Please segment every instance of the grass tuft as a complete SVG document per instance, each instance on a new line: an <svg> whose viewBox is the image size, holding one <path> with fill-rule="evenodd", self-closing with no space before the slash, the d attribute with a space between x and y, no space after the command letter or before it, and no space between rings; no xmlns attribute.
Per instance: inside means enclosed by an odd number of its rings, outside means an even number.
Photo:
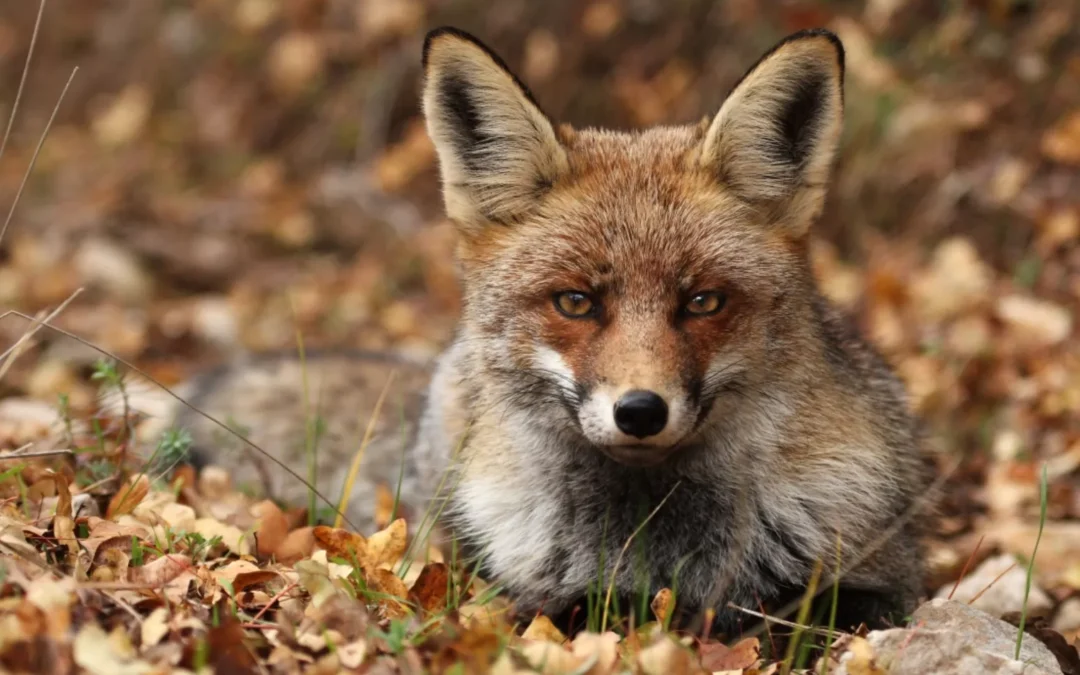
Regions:
<svg viewBox="0 0 1080 675"><path fill-rule="evenodd" d="M1044 462L1041 476L1040 493L1040 514L1039 527L1034 547L1027 568L1024 597L1018 629L1014 659L1019 661L1027 615L1029 596L1033 578L1036 555L1043 531L1047 513L1048 497L1048 485L1047 468Z"/></svg>
<svg viewBox="0 0 1080 675"><path fill-rule="evenodd" d="M342 514L346 512L355 481L366 450L372 439L376 425L380 417L383 404L397 371L391 370L377 400L372 414L368 421L363 438L357 451L353 458L347 474L338 508L338 513L333 525L336 529L341 527L343 518ZM403 476L399 476L397 492L400 496L400 483ZM395 511L397 505L395 496Z"/></svg>

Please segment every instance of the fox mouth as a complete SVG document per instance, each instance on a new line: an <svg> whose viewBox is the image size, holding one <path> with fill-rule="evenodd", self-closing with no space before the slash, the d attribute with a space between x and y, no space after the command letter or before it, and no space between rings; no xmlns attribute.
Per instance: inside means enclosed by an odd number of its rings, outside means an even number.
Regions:
<svg viewBox="0 0 1080 675"><path fill-rule="evenodd" d="M599 446L600 450L608 457L620 464L632 467L649 467L658 465L668 458L676 446L666 447L644 444L631 444L629 445L611 445Z"/></svg>

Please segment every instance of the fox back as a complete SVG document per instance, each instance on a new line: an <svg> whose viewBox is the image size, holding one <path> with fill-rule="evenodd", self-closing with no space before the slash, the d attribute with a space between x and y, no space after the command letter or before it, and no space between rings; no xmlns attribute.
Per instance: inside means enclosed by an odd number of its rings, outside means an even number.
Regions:
<svg viewBox="0 0 1080 675"><path fill-rule="evenodd" d="M459 330L437 364L407 453L408 473L423 498L444 500L447 526L524 611L567 612L601 580L626 596L676 586L684 610L717 609L721 628L732 629L740 616L729 604L752 608L782 602L804 590L816 563L844 572L841 583L851 621L879 622L885 614L910 610L921 588L916 501L926 488L925 469L902 387L883 360L820 295L809 264L808 243L812 223L821 212L842 126L844 57L841 42L825 30L796 33L767 53L738 83L715 115L693 125L620 132L555 125L501 60L475 38L452 28L430 32L424 44L424 114L440 163L447 214L456 225L464 301Z"/></svg>

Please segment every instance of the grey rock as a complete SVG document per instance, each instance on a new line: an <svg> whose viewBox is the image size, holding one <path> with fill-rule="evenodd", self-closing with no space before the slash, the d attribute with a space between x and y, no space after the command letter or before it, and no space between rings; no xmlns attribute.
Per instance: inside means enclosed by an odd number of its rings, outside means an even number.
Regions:
<svg viewBox="0 0 1080 675"><path fill-rule="evenodd" d="M867 669L866 664L854 665L855 655L851 653L840 654L838 666L830 670L835 675L855 675L859 673L887 673L893 675L1058 675L1062 672L1053 654L1035 638L1025 634L1019 660L1013 659L1018 628L962 602L934 599L915 610L911 627L869 632L866 639L873 651L873 669Z"/></svg>

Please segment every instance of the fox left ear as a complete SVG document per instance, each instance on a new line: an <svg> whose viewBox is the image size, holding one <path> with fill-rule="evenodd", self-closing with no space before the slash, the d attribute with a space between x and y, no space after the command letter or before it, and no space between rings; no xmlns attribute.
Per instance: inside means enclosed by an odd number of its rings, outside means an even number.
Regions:
<svg viewBox="0 0 1080 675"><path fill-rule="evenodd" d="M538 106L527 89L495 54L475 38L457 29L441 28L429 33L425 39L423 61L425 76L423 95L423 108L428 131L438 154L447 213L465 233L475 233L491 223L508 223L519 219L537 206L538 200L568 168L567 156L551 122Z"/></svg>
<svg viewBox="0 0 1080 675"><path fill-rule="evenodd" d="M803 236L824 205L827 182L842 130L844 53L840 39L826 30L809 30L791 35L766 54L738 83L708 127L699 150L698 162L716 172L721 182L742 199L765 210L770 220L783 226L795 237Z"/></svg>

